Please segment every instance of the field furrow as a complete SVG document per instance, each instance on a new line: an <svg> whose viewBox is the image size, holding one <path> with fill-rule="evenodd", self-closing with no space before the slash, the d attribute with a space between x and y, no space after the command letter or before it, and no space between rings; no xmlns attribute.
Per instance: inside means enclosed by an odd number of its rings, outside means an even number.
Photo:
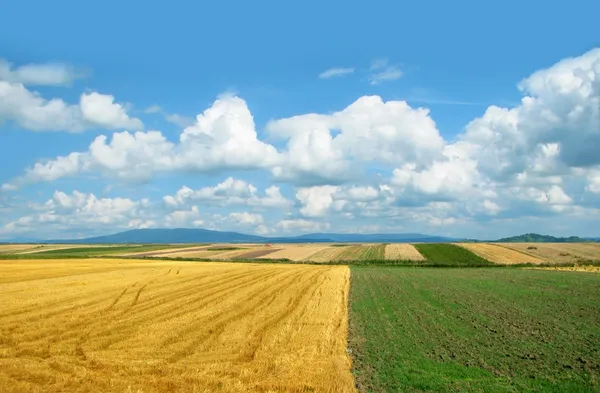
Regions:
<svg viewBox="0 0 600 393"><path fill-rule="evenodd" d="M252 392L257 391L306 391L355 392L349 357L346 352L349 269L341 266L205 263L99 259L89 260L68 260L18 261L0 261L0 274L7 273L0 285L0 386L7 391L141 391L145 392L192 391ZM48 268L45 278L39 268L42 264Z"/></svg>

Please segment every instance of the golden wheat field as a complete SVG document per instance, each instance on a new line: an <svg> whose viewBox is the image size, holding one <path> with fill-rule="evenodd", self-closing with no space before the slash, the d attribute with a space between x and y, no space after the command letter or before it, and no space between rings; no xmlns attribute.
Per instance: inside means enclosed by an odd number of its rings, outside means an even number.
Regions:
<svg viewBox="0 0 600 393"><path fill-rule="evenodd" d="M385 250L385 260L423 260L425 259L413 245L409 244L387 244Z"/></svg>
<svg viewBox="0 0 600 393"><path fill-rule="evenodd" d="M547 262L576 262L590 260L600 260L600 243L501 243L500 246L518 251L535 256Z"/></svg>
<svg viewBox="0 0 600 393"><path fill-rule="evenodd" d="M352 392L355 388L346 351L349 272L347 267L335 266L170 262L149 260L73 259L0 261L0 392L55 392L59 391L102 392L276 392Z"/></svg>
<svg viewBox="0 0 600 393"><path fill-rule="evenodd" d="M491 262L502 264L508 264L531 263L537 264L544 263L544 260L535 256L497 245L484 243L458 243L456 244Z"/></svg>

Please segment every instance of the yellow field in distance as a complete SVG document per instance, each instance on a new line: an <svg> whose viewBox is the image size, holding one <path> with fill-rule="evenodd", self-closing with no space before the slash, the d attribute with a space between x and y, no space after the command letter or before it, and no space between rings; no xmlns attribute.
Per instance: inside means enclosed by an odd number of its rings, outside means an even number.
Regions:
<svg viewBox="0 0 600 393"><path fill-rule="evenodd" d="M282 249L258 258L261 259L288 259L292 261L300 261L308 259L313 255L329 247L328 245L297 244L291 244L289 245L278 245L275 247L282 247Z"/></svg>
<svg viewBox="0 0 600 393"><path fill-rule="evenodd" d="M286 391L355 392L349 357L346 352L349 269L343 266L330 266L267 264L199 263L122 259L73 259L69 260L0 260L0 390L14 392L68 391L89 392L164 392L168 391L225 392Z"/></svg>
<svg viewBox="0 0 600 393"><path fill-rule="evenodd" d="M425 259L414 246L410 244L397 243L395 244L390 244L386 245L385 252L385 260L423 260Z"/></svg>
<svg viewBox="0 0 600 393"><path fill-rule="evenodd" d="M480 243L458 243L456 244L491 262L502 264L536 263L537 264L546 262L543 259L514 250L494 244Z"/></svg>
<svg viewBox="0 0 600 393"><path fill-rule="evenodd" d="M522 252L539 258L547 262L576 262L588 260L600 260L600 243L500 243L497 245L507 248Z"/></svg>

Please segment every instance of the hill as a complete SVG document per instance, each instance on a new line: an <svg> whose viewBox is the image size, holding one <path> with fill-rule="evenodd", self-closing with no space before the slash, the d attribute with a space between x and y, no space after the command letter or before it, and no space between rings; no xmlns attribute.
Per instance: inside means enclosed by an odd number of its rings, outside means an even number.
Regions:
<svg viewBox="0 0 600 393"><path fill-rule="evenodd" d="M381 243L388 242L449 242L457 239L421 234L351 234L317 233L291 237L268 237L232 232L225 232L202 229L191 229L179 228L177 229L139 229L103 236L80 239L49 240L45 243L105 244L122 244L133 243L137 244L158 243L279 243L312 243L323 242L327 243L340 242L377 242Z"/></svg>
<svg viewBox="0 0 600 393"><path fill-rule="evenodd" d="M594 241L588 238L581 238L576 236L564 237L556 237L548 235L544 235L533 233L526 234L510 237L500 239L495 242L521 242L542 243L546 242L550 243L565 243L586 242Z"/></svg>

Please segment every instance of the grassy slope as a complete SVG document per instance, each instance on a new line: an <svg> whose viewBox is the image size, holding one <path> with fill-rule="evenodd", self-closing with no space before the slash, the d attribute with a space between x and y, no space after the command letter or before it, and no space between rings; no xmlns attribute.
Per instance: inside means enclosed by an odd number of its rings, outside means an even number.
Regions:
<svg viewBox="0 0 600 393"><path fill-rule="evenodd" d="M594 274L511 269L422 269L390 267L353 267L350 312L350 347L353 352L354 372L361 391L442 391L516 392L521 391L568 392L600 391L600 275Z"/></svg>
<svg viewBox="0 0 600 393"><path fill-rule="evenodd" d="M480 266L491 265L492 263L464 248L451 244L416 244L414 245L427 261L434 264L462 266Z"/></svg>

